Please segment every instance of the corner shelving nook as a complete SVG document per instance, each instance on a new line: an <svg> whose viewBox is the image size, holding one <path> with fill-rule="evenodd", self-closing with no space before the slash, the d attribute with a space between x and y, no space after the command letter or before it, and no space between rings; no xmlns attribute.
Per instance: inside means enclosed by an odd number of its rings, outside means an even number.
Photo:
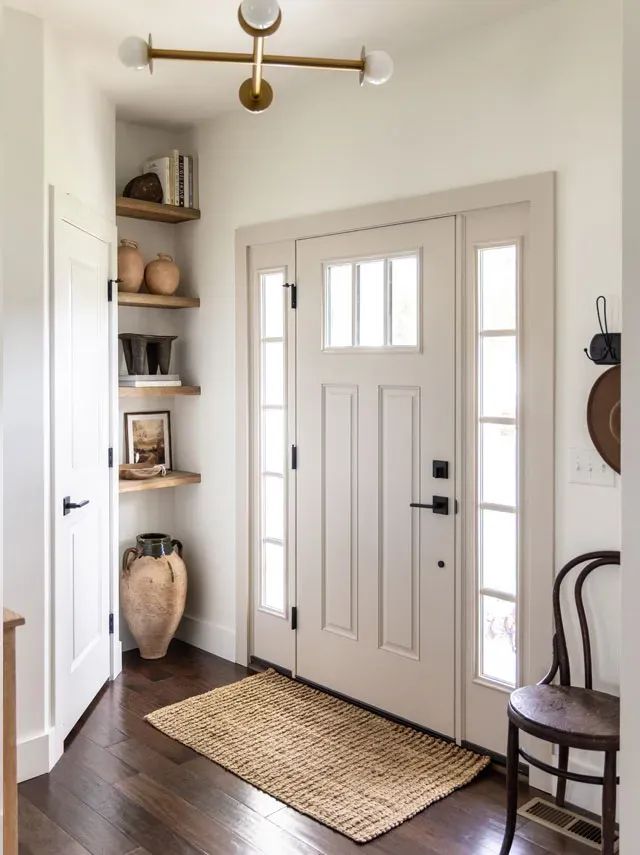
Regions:
<svg viewBox="0 0 640 855"><path fill-rule="evenodd" d="M116 196L116 216L167 224L176 224L198 220L201 216L200 209L188 208L139 200L121 196ZM146 293L136 293L118 292L117 297L118 307L149 309L196 309L200 307L199 297L177 295L165 296ZM146 480L118 480L118 490L120 494L170 488L186 485L201 483L200 473L172 470L164 477L156 477ZM159 385L151 387L118 387L118 399L141 398L192 397L201 395L201 387L196 385L166 386Z"/></svg>

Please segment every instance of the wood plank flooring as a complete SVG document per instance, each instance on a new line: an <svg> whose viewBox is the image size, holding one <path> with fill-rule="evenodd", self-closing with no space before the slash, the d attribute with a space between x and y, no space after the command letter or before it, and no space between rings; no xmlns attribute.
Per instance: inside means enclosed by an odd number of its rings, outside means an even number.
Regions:
<svg viewBox="0 0 640 855"><path fill-rule="evenodd" d="M51 773L20 784L20 855L191 855L204 852L213 855L298 855L348 855L358 852L370 855L496 855L501 847L504 813L504 776L490 771L472 784L431 807L409 821L365 846L358 845L281 803L152 728L142 717L155 708L239 679L247 674L247 670L174 640L165 660L145 662L134 652L126 654L123 674L106 688L69 739L67 751ZM529 822L520 822L512 855L588 855L594 851ZM522 800L531 796L523 786Z"/></svg>

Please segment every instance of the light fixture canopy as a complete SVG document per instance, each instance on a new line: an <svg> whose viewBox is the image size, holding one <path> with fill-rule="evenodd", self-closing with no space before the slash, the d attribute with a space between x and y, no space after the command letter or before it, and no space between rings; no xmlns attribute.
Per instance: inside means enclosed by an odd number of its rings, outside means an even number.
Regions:
<svg viewBox="0 0 640 855"><path fill-rule="evenodd" d="M388 81L393 73L394 66L391 58L385 51L375 50L367 53L364 47L358 59L337 59L317 57L270 55L264 53L265 38L275 32L280 26L282 15L277 0L243 0L238 10L238 18L241 26L253 39L253 52L241 53L164 49L153 48L151 34L148 41L133 35L123 41L119 49L119 57L125 66L138 70L148 67L153 72L153 59L225 62L252 65L252 76L243 82L239 91L240 101L249 112L256 113L262 112L269 107L273 99L273 89L263 77L263 66L294 67L354 71L358 72L361 84L368 83L379 85Z"/></svg>

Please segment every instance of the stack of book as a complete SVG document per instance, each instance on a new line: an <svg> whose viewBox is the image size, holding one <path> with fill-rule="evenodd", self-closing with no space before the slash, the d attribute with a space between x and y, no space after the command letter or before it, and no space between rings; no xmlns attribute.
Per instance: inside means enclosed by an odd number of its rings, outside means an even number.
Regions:
<svg viewBox="0 0 640 855"><path fill-rule="evenodd" d="M142 388L151 387L182 386L180 377L176 374L158 375L159 374L151 375L128 375L120 375L119 380L119 385L123 387Z"/></svg>
<svg viewBox="0 0 640 855"><path fill-rule="evenodd" d="M144 172L151 172L156 174L161 182L163 193L163 203L183 207L193 208L198 206L197 178L196 174L197 164L193 156L185 155L175 149L166 155L161 155L148 159L144 165Z"/></svg>

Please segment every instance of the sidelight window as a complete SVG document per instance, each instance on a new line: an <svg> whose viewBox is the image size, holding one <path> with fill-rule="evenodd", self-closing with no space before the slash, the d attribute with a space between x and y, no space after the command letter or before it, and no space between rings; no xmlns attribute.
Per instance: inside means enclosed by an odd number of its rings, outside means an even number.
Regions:
<svg viewBox="0 0 640 855"><path fill-rule="evenodd" d="M281 614L285 613L286 565L286 424L286 326L284 270L261 272L259 277L260 289L260 397L259 406L260 428L259 462L260 530L260 607Z"/></svg>
<svg viewBox="0 0 640 855"><path fill-rule="evenodd" d="M365 350L370 349L417 349L419 342L419 257L416 252L394 256L327 263L324 268L324 350L349 348Z"/></svg>
<svg viewBox="0 0 640 855"><path fill-rule="evenodd" d="M476 422L477 426L477 652L477 677L510 687L517 683L517 612L519 552L518 545L518 444L519 436L518 413L518 292L519 244L509 243L476 248L477 301L476 336L477 370Z"/></svg>

